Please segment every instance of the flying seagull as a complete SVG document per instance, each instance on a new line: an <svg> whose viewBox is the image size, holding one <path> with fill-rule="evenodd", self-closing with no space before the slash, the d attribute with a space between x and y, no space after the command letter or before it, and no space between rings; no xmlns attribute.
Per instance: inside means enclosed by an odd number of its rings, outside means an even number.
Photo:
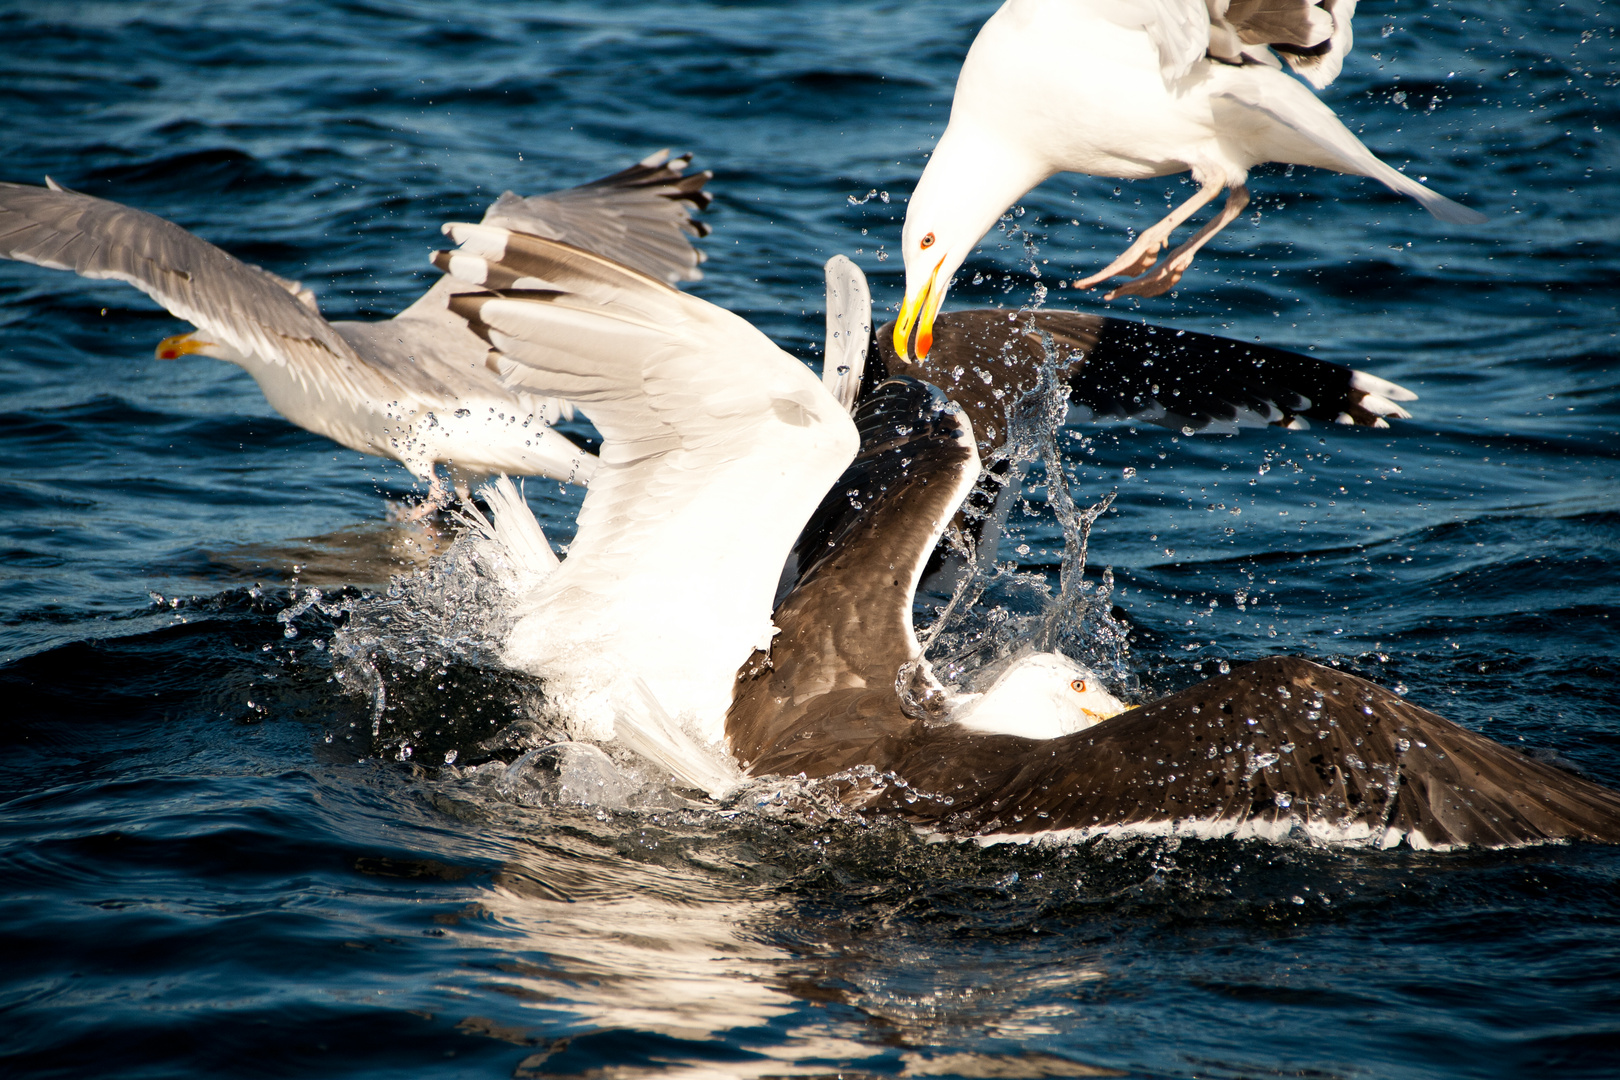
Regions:
<svg viewBox="0 0 1620 1080"><path fill-rule="evenodd" d="M464 496L472 479L496 473L544 476L584 484L598 467L595 458L549 426L570 409L562 400L509 389L486 367L487 345L447 308L452 295L467 288L444 277L399 316L378 322L326 321L310 289L243 262L171 222L137 209L63 189L50 180L47 187L0 183L0 256L132 284L199 330L168 338L157 347L160 359L197 353L236 363L253 375L269 403L288 420L354 450L399 461L430 489L419 514L446 504L450 493L437 467L447 465L454 488ZM691 155L672 158L663 150L620 172L582 186L524 199L508 191L489 207L484 219L608 256L667 283L696 279L703 256L689 241L708 232L689 212L708 206L707 173L683 174Z"/></svg>
<svg viewBox="0 0 1620 1080"><path fill-rule="evenodd" d="M1120 274L1140 275L1106 295L1158 295L1176 285L1200 247L1241 213L1249 199L1246 180L1252 166L1275 160L1375 178L1450 224L1476 224L1486 219L1392 169L1373 155L1301 81L1281 71L1278 52L1297 75L1319 89L1334 81L1351 46L1351 0L1010 0L982 27L961 69L949 122L909 201L902 240L908 286L894 333L894 350L906 356L913 331L919 357L931 350L934 322L957 268L1004 211L1029 190L1059 171L1135 179L1190 171L1200 190L1143 234L1112 264L1075 284L1083 289ZM1225 208L1161 264L1153 266L1174 230L1228 187Z"/></svg>

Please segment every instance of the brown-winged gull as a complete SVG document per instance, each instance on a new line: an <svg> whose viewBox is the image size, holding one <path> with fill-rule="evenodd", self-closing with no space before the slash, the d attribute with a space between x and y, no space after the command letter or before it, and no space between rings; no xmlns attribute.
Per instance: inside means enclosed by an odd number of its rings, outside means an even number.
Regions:
<svg viewBox="0 0 1620 1080"><path fill-rule="evenodd" d="M1070 840L1111 833L1310 839L1391 847L1505 846L1565 839L1620 842L1620 794L1529 758L1347 673L1293 657L1267 658L1128 711L1079 709L1091 673L1075 675L1072 722L1058 705L1063 683L1049 678L1007 694L987 717L928 680L912 625L914 587L938 537L922 523L950 517L975 466L971 425L935 387L904 377L879 384L856 408L862 451L830 491L799 544L800 574L773 617L780 632L741 669L725 728L732 752L752 776L797 775L831 782L847 807L985 841Z"/></svg>
<svg viewBox="0 0 1620 1080"><path fill-rule="evenodd" d="M1248 201L1247 171L1262 162L1286 162L1374 178L1451 224L1476 224L1486 219L1404 176L1375 157L1302 82L1282 71L1276 53L1316 88L1334 80L1351 45L1351 0L1010 0L983 26L961 69L949 122L909 201L902 239L908 287L894 334L895 350L905 356L914 329L916 353L925 357L932 344L933 324L957 268L1003 212L1025 193L1058 171L1137 179L1190 171L1200 191L1141 234L1118 260L1075 285L1087 288L1117 274L1142 275L1107 294L1158 295L1176 284L1199 248L1240 214ZM1155 269L1158 253L1178 226L1227 187L1231 191L1222 211Z"/></svg>
<svg viewBox="0 0 1620 1080"><path fill-rule="evenodd" d="M291 422L357 451L399 461L430 489L423 511L440 507L449 495L437 466L447 466L455 488L464 494L471 479L498 473L541 475L582 484L596 471L595 457L549 426L569 408L560 400L506 387L486 366L487 346L447 309L450 297L467 288L445 277L397 317L376 322L326 321L309 289L238 259L171 222L137 209L63 189L52 182L47 188L0 183L0 256L93 277L126 281L200 329L167 339L157 349L163 359L196 352L238 364L253 376L271 405ZM489 207L484 222L515 228L603 254L669 283L699 278L702 255L689 241L708 232L689 212L708 205L707 172L684 174L691 157L659 152L620 172L578 187L524 199L508 191Z"/></svg>

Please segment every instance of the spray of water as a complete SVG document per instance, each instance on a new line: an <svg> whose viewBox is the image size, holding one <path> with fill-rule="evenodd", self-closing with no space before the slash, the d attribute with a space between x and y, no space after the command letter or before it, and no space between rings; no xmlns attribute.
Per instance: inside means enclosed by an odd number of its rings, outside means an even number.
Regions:
<svg viewBox="0 0 1620 1080"><path fill-rule="evenodd" d="M1034 386L1007 405L1007 439L985 461L985 476L996 489L993 500L983 500L964 529L954 530L948 537L964 568L955 589L922 641L938 677L959 689L981 689L1015 659L1031 651L1060 651L1092 669L1123 696L1132 696L1138 687L1129 665L1127 632L1111 617L1112 572L1106 569L1094 582L1085 576L1091 528L1113 503L1115 492L1082 509L1075 501L1059 443L1069 408L1065 363L1053 341L1028 318L1025 329L1043 338L1045 357ZM996 561L1001 540L1014 538L1009 513L1025 492L1025 476L1038 466L1045 479L1045 504L1063 538L1056 595L1045 575ZM1044 298L1034 247L1025 239L1031 268L1038 280L1032 312Z"/></svg>

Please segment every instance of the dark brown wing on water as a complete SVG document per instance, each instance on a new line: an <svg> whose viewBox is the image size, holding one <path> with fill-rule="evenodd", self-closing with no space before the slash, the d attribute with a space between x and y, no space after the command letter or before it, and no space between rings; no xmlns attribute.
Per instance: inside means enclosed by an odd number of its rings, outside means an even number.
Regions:
<svg viewBox="0 0 1620 1080"><path fill-rule="evenodd" d="M1366 680L1297 658L1276 657L1245 666L1061 739L1038 741L936 729L890 748L880 768L892 769L926 797L908 803L892 788L864 802L914 820L978 834L1025 835L1051 831L1175 825L1184 834L1281 837L1297 826L1323 839L1367 839L1380 844L1509 846L1564 838L1620 842L1620 794L1529 758L1427 711Z"/></svg>

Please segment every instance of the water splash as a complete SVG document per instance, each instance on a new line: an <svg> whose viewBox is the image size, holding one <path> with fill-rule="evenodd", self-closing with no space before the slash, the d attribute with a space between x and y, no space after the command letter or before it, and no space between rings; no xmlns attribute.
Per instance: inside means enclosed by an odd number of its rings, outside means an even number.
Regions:
<svg viewBox="0 0 1620 1080"><path fill-rule="evenodd" d="M1013 661L1031 651L1058 651L1090 668L1125 697L1137 692L1138 682L1129 662L1126 630L1112 618L1112 571L1105 569L1095 582L1085 576L1091 526L1112 506L1115 492L1082 509L1074 499L1059 440L1068 412L1068 392L1057 347L1043 334L1046 356L1033 389L1008 404L1006 441L988 455L984 474L997 489L990 506L975 511L966 530L953 530L947 537L965 566L955 589L923 639L939 679L958 689L983 689ZM1045 479L1045 503L1064 539L1055 596L1046 573L996 561L1001 541L1017 539L1010 522L1012 508L1029 493L1025 477L1037 466ZM1031 319L1028 330L1039 332Z"/></svg>

